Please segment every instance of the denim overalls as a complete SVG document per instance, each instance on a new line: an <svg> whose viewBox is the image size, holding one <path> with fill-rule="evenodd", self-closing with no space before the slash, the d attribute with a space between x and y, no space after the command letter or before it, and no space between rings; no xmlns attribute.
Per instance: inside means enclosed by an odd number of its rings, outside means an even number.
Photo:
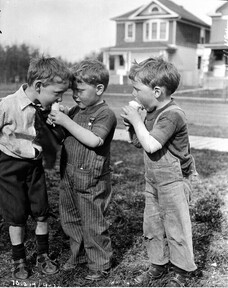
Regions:
<svg viewBox="0 0 228 288"><path fill-rule="evenodd" d="M159 265L163 265L169 262L182 269L188 271L193 271L197 268L194 262L192 238L191 222L189 212L189 202L191 190L191 185L188 178L183 177L181 169L180 160L176 157L165 147L152 154L147 153L144 151L145 173L146 186L145 189L145 204L143 230L148 254L151 263Z"/></svg>
<svg viewBox="0 0 228 288"><path fill-rule="evenodd" d="M115 126L114 125L107 138L104 145L95 149L91 149L77 141L74 137L69 135L66 139L62 150L61 167L62 190L60 192L60 209L61 223L64 231L70 238L71 253L70 264L82 263L86 261L89 268L94 271L100 270L101 271L110 268L110 261L112 254L111 242L108 230L108 223L104 216L111 199L110 161L110 143L113 136ZM74 116L73 120L85 128L91 129L96 112L92 107L86 112L80 111ZM108 109L106 104L102 104L104 110Z"/></svg>

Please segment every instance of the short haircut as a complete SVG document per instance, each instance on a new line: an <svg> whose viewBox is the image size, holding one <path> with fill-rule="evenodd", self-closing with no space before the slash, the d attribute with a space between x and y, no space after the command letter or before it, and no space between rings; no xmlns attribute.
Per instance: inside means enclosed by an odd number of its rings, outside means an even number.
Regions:
<svg viewBox="0 0 228 288"><path fill-rule="evenodd" d="M61 82L72 79L72 75L69 68L62 62L59 60L53 57L49 58L42 57L40 58L35 58L31 59L27 74L27 81L29 86L31 86L34 81L37 80L42 80L43 84L46 85L50 84L54 79L56 77L60 77L62 81Z"/></svg>
<svg viewBox="0 0 228 288"><path fill-rule="evenodd" d="M166 92L169 96L174 93L178 87L180 82L180 75L176 67L171 63L166 61L161 57L157 57L153 58L149 58L139 63L135 61L132 66L129 73L129 79L136 81L141 81L145 85L153 89L157 86L164 87L166 88Z"/></svg>
<svg viewBox="0 0 228 288"><path fill-rule="evenodd" d="M104 91L105 91L108 85L109 81L109 72L103 63L95 59L87 59L89 60L84 60L72 67L71 70L75 78L76 83L80 83L84 82L95 87L100 84L104 84Z"/></svg>

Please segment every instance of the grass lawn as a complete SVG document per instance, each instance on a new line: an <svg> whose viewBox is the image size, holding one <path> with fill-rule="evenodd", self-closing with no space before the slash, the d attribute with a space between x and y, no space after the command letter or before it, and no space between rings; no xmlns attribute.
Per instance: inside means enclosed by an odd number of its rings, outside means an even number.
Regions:
<svg viewBox="0 0 228 288"><path fill-rule="evenodd" d="M76 287L89 286L106 287L117 286L121 287L134 286L134 278L142 271L146 270L149 264L142 238L142 227L144 203L144 170L142 150L137 149L125 142L119 141L113 141L112 148L112 159L113 175L112 180L113 196L107 217L110 224L110 229L114 254L113 268L108 279L91 283L83 279L87 270L86 266L79 266L76 270L67 272L61 271L55 275L46 277L38 274L35 269L28 282L13 282L11 274L11 252L7 226L2 221L0 237L0 286L24 286L28 284L32 286L59 286L64 287L71 286ZM224 153L206 150L193 150L191 154L195 157L197 169L200 175L200 180L193 183L193 193L190 208L192 220L195 259L198 269L189 281L188 286L195 287L228 287L228 246L227 242L228 232L228 225L224 210L223 198L227 192L228 153ZM52 257L57 259L61 267L69 257L69 240L62 231L59 219L58 202L59 188L59 168L57 163L55 169L47 171L47 182L52 216L50 220L50 250ZM34 254L35 250L34 223L30 218L28 224L26 238L26 245L30 267L34 268L35 261ZM160 280L154 281L147 280L142 287L154 287L165 286L170 274Z"/></svg>

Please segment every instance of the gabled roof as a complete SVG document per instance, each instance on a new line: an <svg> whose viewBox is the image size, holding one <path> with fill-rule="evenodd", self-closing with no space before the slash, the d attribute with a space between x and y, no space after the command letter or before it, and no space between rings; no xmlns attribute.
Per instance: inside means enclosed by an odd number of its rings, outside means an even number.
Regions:
<svg viewBox="0 0 228 288"><path fill-rule="evenodd" d="M222 4L218 7L217 6L216 13L217 13L221 12L227 5L228 3L226 2Z"/></svg>
<svg viewBox="0 0 228 288"><path fill-rule="evenodd" d="M224 0L222 4L220 2L218 5L216 9L215 8L215 12L209 14L209 16L214 17L222 16L222 15L224 11L222 10L225 10L227 8L228 4L227 0L224 4ZM228 13L226 12L225 12L226 14Z"/></svg>
<svg viewBox="0 0 228 288"><path fill-rule="evenodd" d="M143 15L143 11L145 11L153 4L157 4L155 5L160 6L164 13L163 17L170 19L174 19L174 18L203 26L210 29L210 25L201 20L190 12L183 8L182 6L178 5L170 0L154 0L149 3L149 4L142 6L138 7L138 8L119 16L112 18L112 20L117 21L132 21L143 20L152 19L156 17L157 18L162 15L151 14Z"/></svg>

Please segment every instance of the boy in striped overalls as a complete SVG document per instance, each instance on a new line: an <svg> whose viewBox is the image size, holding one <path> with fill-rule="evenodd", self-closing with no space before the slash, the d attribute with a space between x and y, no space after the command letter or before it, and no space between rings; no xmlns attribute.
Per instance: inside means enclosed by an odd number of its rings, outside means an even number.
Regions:
<svg viewBox="0 0 228 288"><path fill-rule="evenodd" d="M90 271L86 277L87 280L98 280L107 275L111 265L110 261L112 254L111 242L108 230L108 224L105 219L105 214L111 198L110 163L110 146L114 133L115 128L117 123L115 115L102 98L109 81L109 75L108 71L102 63L96 60L85 60L78 65L73 67L72 71L75 77L72 88L74 92L73 97L77 105L70 110L68 115L58 111L53 111L50 115L51 121L64 127L68 133L62 148L61 159L61 175L62 189L60 193L60 209L61 223L64 231L70 238L71 251L72 255L62 268L65 270L73 269L79 263L86 262Z"/></svg>

